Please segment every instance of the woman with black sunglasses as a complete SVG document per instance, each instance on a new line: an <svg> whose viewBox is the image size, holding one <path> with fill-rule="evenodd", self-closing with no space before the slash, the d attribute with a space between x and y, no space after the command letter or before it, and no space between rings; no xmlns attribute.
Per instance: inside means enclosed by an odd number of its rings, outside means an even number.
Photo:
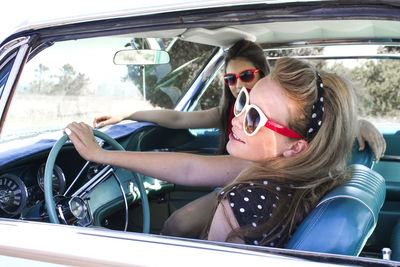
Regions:
<svg viewBox="0 0 400 267"><path fill-rule="evenodd" d="M70 123L65 131L82 157L89 161L113 165L178 184L193 186L225 186L218 192L219 198L215 202L210 222L205 228L203 237L212 240L246 243L250 244L283 247L301 222L327 192L348 179L348 174L346 170L347 158L351 150L357 130L356 117L356 100L351 85L339 76L333 74L318 72L309 64L295 59L285 58L277 60L273 71L267 76L261 79L249 93L245 88L238 92L239 96L234 107L234 117L227 147L230 155L210 156L168 152L137 152L107 151L102 149L95 140L90 126L83 123Z"/></svg>

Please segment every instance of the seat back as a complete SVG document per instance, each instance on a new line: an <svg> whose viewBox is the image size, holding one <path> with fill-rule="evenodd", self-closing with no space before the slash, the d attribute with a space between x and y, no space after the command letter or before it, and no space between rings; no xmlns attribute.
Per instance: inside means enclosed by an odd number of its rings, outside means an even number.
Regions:
<svg viewBox="0 0 400 267"><path fill-rule="evenodd" d="M386 189L384 179L381 175L370 169L360 164L350 165L352 173L351 180L335 189L324 197L317 206L306 218L299 227L286 247L290 249L348 255L359 255L368 238L372 233L376 225L379 212L384 202Z"/></svg>
<svg viewBox="0 0 400 267"><path fill-rule="evenodd" d="M372 168L374 161L374 154L371 147L368 142L365 142L365 146L363 150L361 152L359 149L359 145L357 140L356 139L353 145L351 154L347 162L349 166L355 164L361 164L367 167Z"/></svg>

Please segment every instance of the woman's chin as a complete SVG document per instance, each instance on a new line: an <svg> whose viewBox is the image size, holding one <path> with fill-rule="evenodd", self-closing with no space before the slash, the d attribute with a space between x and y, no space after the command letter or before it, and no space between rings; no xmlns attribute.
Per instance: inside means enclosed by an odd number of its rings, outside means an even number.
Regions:
<svg viewBox="0 0 400 267"><path fill-rule="evenodd" d="M241 150L239 148L238 145L239 145L237 141L233 140L229 140L226 147L227 151L229 154L230 155L236 157L240 157L240 153L237 152Z"/></svg>

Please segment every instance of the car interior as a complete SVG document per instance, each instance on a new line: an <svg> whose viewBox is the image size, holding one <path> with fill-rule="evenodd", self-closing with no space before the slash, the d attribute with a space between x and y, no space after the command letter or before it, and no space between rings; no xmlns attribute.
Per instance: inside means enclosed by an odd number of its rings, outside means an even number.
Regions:
<svg viewBox="0 0 400 267"><path fill-rule="evenodd" d="M299 28L298 21L275 22L271 17L271 21L243 24L179 27L166 30L159 29L139 32L133 29L122 31L112 30L101 36L90 31L99 25L89 25L85 34L77 35L78 28L65 26L60 31L69 33L65 36L55 34L54 29L38 31L40 36L34 43L8 109L7 118L3 123L0 144L0 217L43 222L61 223L85 227L98 227L131 232L159 234L166 219L175 211L191 201L217 189L206 187L189 187L175 184L118 168L87 162L80 157L62 130L70 121L84 121L90 124L95 116L111 113L130 112L146 109L172 109L190 112L218 106L221 95L224 53L238 40L246 39L258 42L263 47L267 59L272 65L276 58L289 55L308 60L314 64L340 71L353 64L382 61L393 62L398 60L397 51L359 55L342 53L351 47L394 47L399 44L400 32L399 22L386 20L303 20ZM373 122L383 135L387 144L385 155L377 163L370 145L360 152L356 141L348 164L352 174L351 180L326 195L301 225L287 245L286 249L356 256L381 259L383 248L391 248L393 261L400 259L400 180L398 176L400 165L400 125L393 112L388 114L393 120L386 123L383 118L371 116L366 110L362 115ZM219 141L219 129L171 129L148 122L124 121L115 125L96 129L98 139L106 149L195 153L205 155L217 155ZM168 63L141 64L139 58L118 60L116 55L122 51L138 51L142 50L166 51L169 56ZM3 67L9 64L10 68L1 68L0 87L3 88L13 62L11 55L8 60L0 63ZM323 53L337 46L342 48L334 54ZM76 209L72 215L68 209L72 204ZM371 108L370 99L365 106Z"/></svg>

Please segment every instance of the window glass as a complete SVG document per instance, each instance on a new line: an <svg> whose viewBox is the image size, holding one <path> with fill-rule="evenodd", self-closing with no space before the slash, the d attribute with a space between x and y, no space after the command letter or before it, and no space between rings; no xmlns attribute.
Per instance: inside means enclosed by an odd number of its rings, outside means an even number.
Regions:
<svg viewBox="0 0 400 267"><path fill-rule="evenodd" d="M398 88L400 81L400 77L398 74L400 63L400 59L390 59L389 55L398 56L400 49L396 47L379 46L375 45L353 46L346 46L318 47L313 49L271 50L266 51L267 57L292 56L300 56L308 60L319 69L330 71L344 76L354 85L357 96L358 104L358 114L359 118L367 120L375 125L382 133L393 134L400 130L400 96ZM272 66L275 60L269 60ZM386 55L381 57L378 56L384 54ZM378 55L374 57L370 56Z"/></svg>

